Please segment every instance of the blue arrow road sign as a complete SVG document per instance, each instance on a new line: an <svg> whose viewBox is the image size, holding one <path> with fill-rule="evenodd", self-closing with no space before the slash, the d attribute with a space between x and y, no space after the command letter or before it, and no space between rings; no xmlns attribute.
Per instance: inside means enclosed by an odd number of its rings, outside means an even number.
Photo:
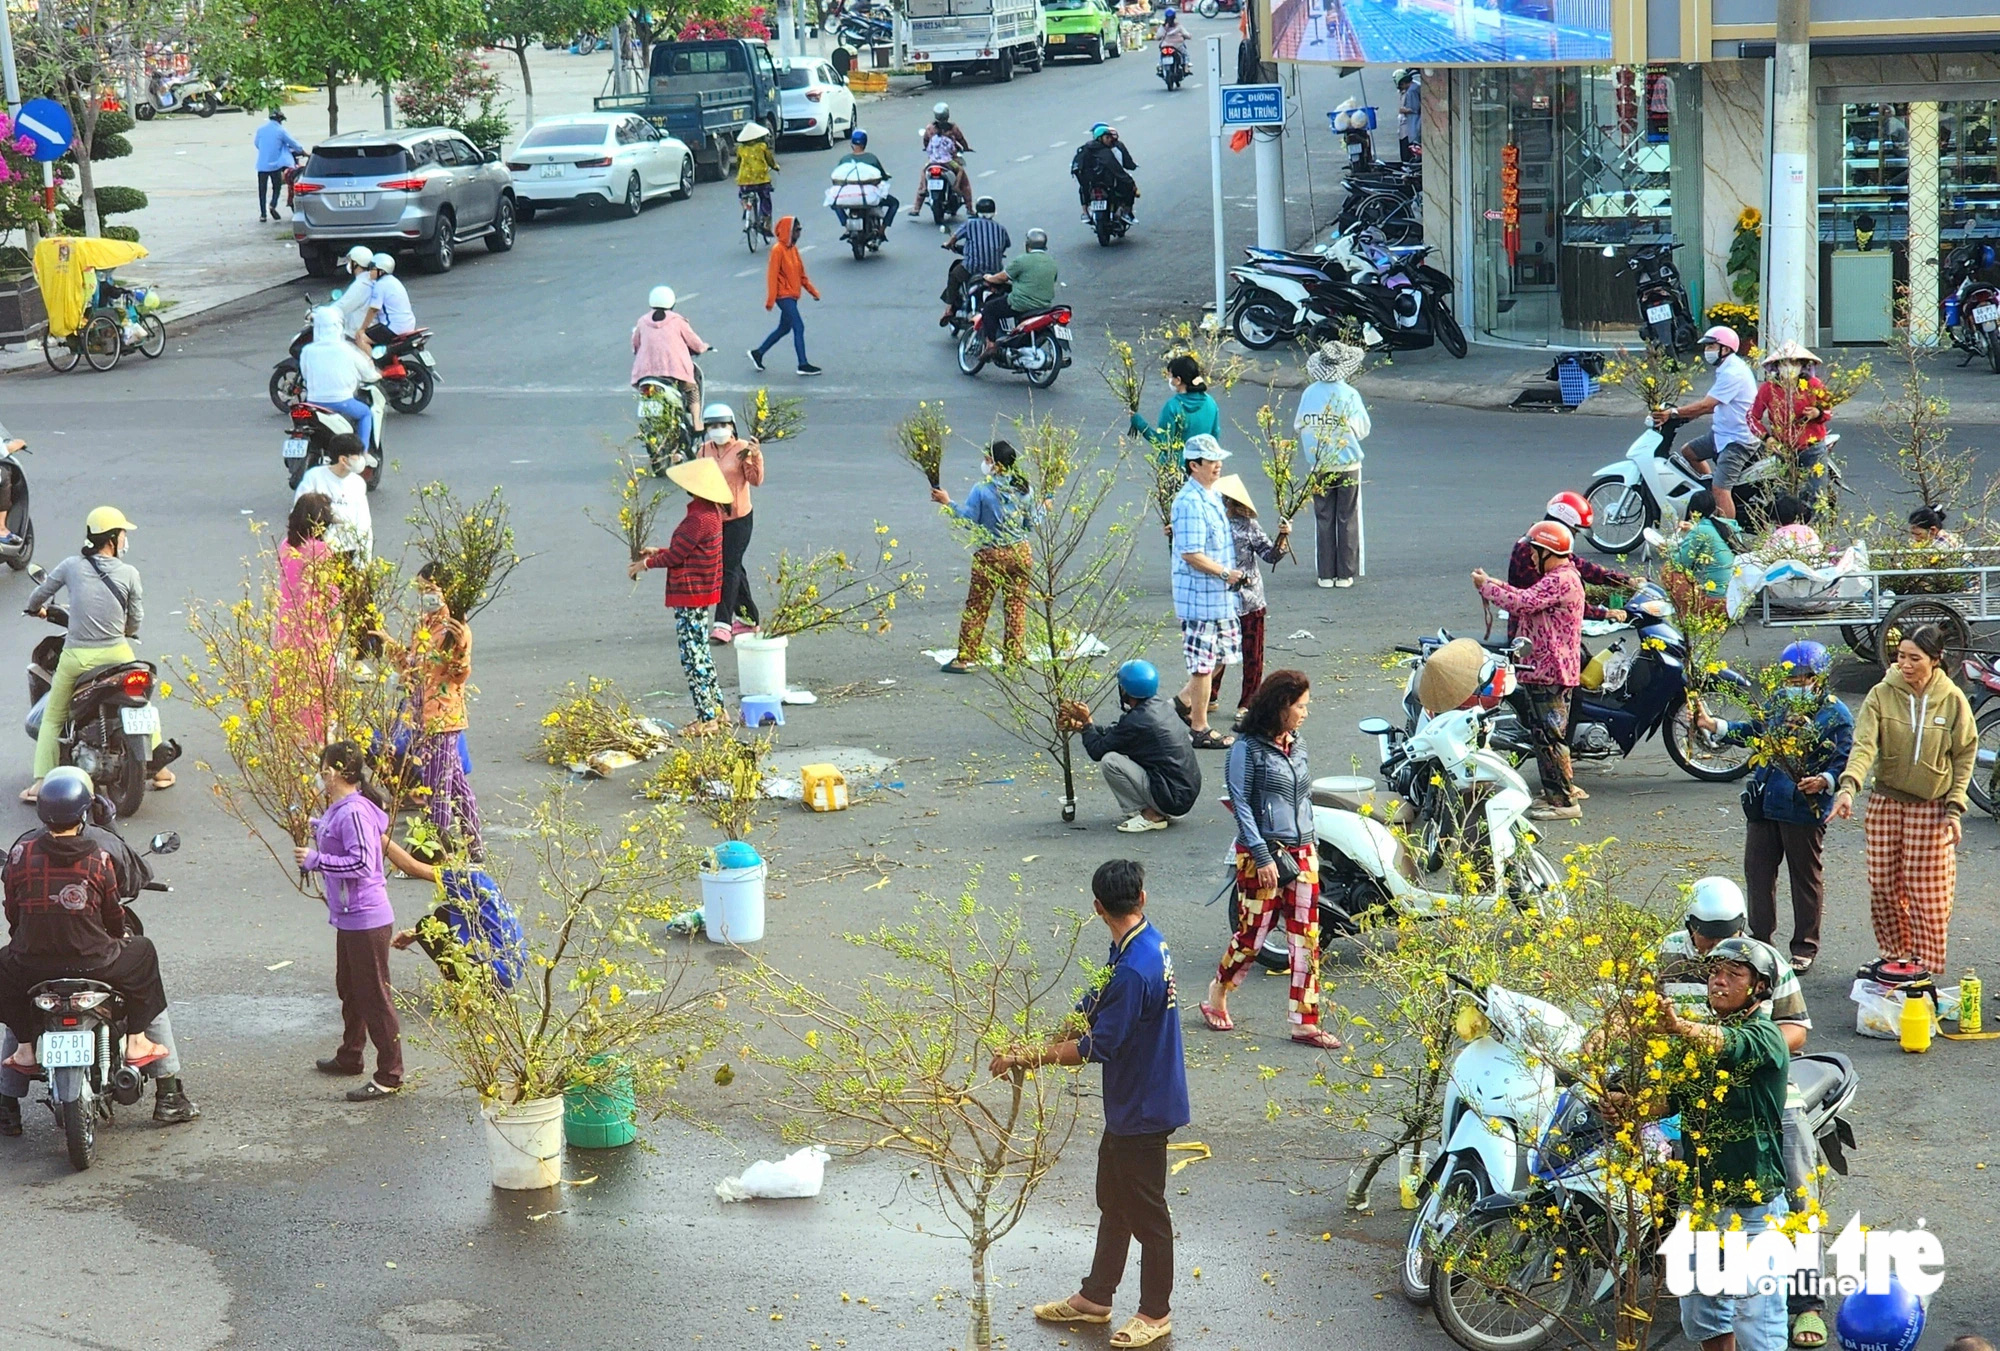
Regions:
<svg viewBox="0 0 2000 1351"><path fill-rule="evenodd" d="M75 133L72 117L63 106L50 99L36 98L23 104L16 120L17 129L34 143L34 159L44 162L53 162L67 154Z"/></svg>
<svg viewBox="0 0 2000 1351"><path fill-rule="evenodd" d="M1224 86L1220 91L1222 116L1221 125L1225 128L1281 125L1285 121L1283 87L1277 84Z"/></svg>

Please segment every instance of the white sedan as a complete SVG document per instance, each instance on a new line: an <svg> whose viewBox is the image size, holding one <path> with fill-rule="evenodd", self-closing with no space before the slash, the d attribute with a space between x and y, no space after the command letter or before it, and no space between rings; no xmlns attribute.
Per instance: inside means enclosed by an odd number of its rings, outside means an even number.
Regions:
<svg viewBox="0 0 2000 1351"><path fill-rule="evenodd" d="M782 121L781 134L787 137L814 138L822 148L830 148L836 138L844 137L856 126L855 100L842 79L826 61L815 56L791 57L778 73Z"/></svg>
<svg viewBox="0 0 2000 1351"><path fill-rule="evenodd" d="M695 161L687 145L664 134L640 116L620 113L592 113L546 118L535 123L506 158L521 221L531 220L538 208L616 206L629 216L639 215L646 200L663 194L680 200L690 194L695 178Z"/></svg>

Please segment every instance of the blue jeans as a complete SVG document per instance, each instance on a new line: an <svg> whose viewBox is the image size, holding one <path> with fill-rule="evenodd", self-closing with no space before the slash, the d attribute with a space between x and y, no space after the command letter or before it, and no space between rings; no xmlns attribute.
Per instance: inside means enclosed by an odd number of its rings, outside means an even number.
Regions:
<svg viewBox="0 0 2000 1351"><path fill-rule="evenodd" d="M345 400L324 402L317 405L348 417L356 426L356 433L365 448L373 452L372 431L373 413L372 406L359 398L350 398Z"/></svg>
<svg viewBox="0 0 2000 1351"><path fill-rule="evenodd" d="M1783 1289L1765 1295L1753 1291L1744 1297L1691 1295L1679 1298L1680 1325L1687 1340L1694 1344L1735 1332L1737 1351L1786 1351L1789 1340L1786 1299ZM1778 1221L1790 1211L1786 1198L1777 1197L1760 1206L1726 1207L1714 1218L1717 1229L1731 1229L1731 1215L1741 1215L1743 1232L1753 1237L1767 1228L1766 1217Z"/></svg>
<svg viewBox="0 0 2000 1351"><path fill-rule="evenodd" d="M787 332L791 332L798 366L808 365L803 328L797 297L780 297L775 301L780 317L777 327L754 349L760 360L767 351L777 344Z"/></svg>

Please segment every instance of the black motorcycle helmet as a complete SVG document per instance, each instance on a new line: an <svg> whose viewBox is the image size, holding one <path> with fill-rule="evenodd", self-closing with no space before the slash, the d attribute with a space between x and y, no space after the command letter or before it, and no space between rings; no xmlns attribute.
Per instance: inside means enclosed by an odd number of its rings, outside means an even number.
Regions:
<svg viewBox="0 0 2000 1351"><path fill-rule="evenodd" d="M50 827L67 828L83 824L90 816L94 791L90 777L77 767L65 766L52 770L43 780L37 795L37 814L42 822Z"/></svg>

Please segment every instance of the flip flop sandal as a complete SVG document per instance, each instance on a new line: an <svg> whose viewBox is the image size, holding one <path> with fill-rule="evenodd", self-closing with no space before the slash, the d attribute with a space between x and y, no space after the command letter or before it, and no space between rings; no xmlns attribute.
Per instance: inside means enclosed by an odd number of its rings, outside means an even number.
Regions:
<svg viewBox="0 0 2000 1351"><path fill-rule="evenodd" d="M150 790L158 791L171 788L178 781L171 771L163 770L149 781Z"/></svg>
<svg viewBox="0 0 2000 1351"><path fill-rule="evenodd" d="M1110 1313L1093 1313L1078 1309L1065 1299L1033 1306L1033 1314L1038 1320L1062 1323L1082 1323L1109 1324L1111 1317Z"/></svg>
<svg viewBox="0 0 2000 1351"><path fill-rule="evenodd" d="M1790 962L1794 973L1802 975L1810 971L1815 963L1817 957L1811 956L1792 956Z"/></svg>
<svg viewBox="0 0 2000 1351"><path fill-rule="evenodd" d="M1793 1322L1790 1336L1791 1346L1816 1349L1826 1346L1827 1332L1823 1316L1817 1311L1809 1310L1802 1313Z"/></svg>
<svg viewBox="0 0 2000 1351"><path fill-rule="evenodd" d="M1134 1317L1111 1335L1109 1346L1122 1348L1147 1346L1170 1335L1172 1330L1171 1321L1155 1325Z"/></svg>
<svg viewBox="0 0 2000 1351"><path fill-rule="evenodd" d="M1178 695L1174 695L1172 700L1173 706L1177 714L1184 723L1191 723L1191 706Z"/></svg>
<svg viewBox="0 0 2000 1351"><path fill-rule="evenodd" d="M18 798L22 803L33 804L38 801L38 790L32 786L21 791Z"/></svg>
<svg viewBox="0 0 2000 1351"><path fill-rule="evenodd" d="M975 673L975 669L971 666L954 661L944 665L940 668L942 672L957 675L967 675Z"/></svg>
<svg viewBox="0 0 2000 1351"><path fill-rule="evenodd" d="M1329 1050L1341 1049L1344 1044L1338 1037L1322 1029L1315 1029L1308 1033L1293 1035L1290 1039L1295 1043L1305 1045L1318 1049Z"/></svg>
<svg viewBox="0 0 2000 1351"><path fill-rule="evenodd" d="M1217 735L1211 727L1192 732L1192 745L1196 750L1228 750L1233 744L1234 738Z"/></svg>
<svg viewBox="0 0 2000 1351"><path fill-rule="evenodd" d="M1210 1030L1218 1032L1230 1032L1234 1030L1233 1020L1224 1012L1219 1013L1205 1002L1198 1004L1199 1011L1205 1024Z"/></svg>
<svg viewBox="0 0 2000 1351"><path fill-rule="evenodd" d="M140 1070L166 1058L168 1051L164 1048L157 1048L154 1052L135 1058L128 1058L123 1062L126 1067L135 1070Z"/></svg>

